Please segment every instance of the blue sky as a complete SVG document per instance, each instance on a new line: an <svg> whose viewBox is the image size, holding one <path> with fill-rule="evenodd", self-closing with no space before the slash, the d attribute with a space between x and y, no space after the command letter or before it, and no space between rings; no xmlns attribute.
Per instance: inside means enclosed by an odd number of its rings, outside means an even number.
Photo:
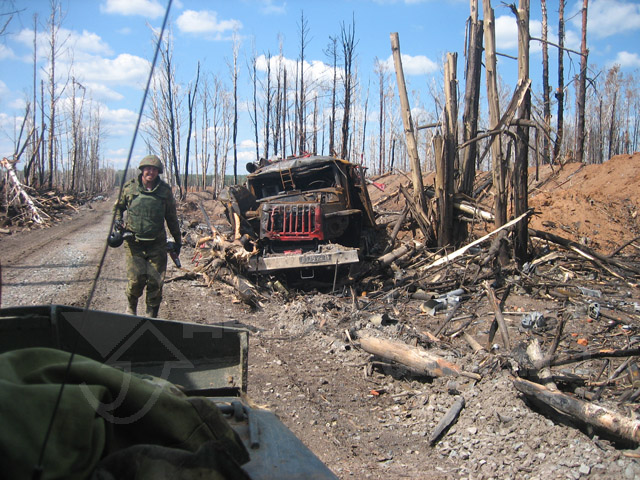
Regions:
<svg viewBox="0 0 640 480"><path fill-rule="evenodd" d="M235 31L240 41L240 96L249 99L249 77L246 65L251 53L278 55L281 41L285 58L294 62L299 52L299 25L302 10L308 23L307 70L322 72L330 61L324 52L331 36L339 36L341 24L349 25L355 19L357 66L361 83L371 81L375 93L374 61L378 59L392 65L389 32L398 32L407 80L412 90L422 91L427 98L429 84L439 79L442 59L447 52L458 51L458 78L463 78L465 23L470 11L468 0L220 0L174 0L170 16L177 79L184 88L194 78L198 60L203 71L212 72L230 86L229 63L232 58L232 36ZM100 105L107 136L103 155L110 165L122 167L126 158L152 55L151 28L159 29L167 2L158 0L61 0L64 16L60 35L65 41L65 51L59 60L58 71L65 75L73 68L72 74L87 90L87 95ZM33 14L39 15L39 31L44 34L50 10L50 0L2 0L0 12L18 11L0 41L0 155L12 154L15 127L23 114L26 99L31 97L33 63ZM640 2L624 0L589 0L589 63L604 67L619 63L624 71L633 72L640 68ZM512 56L517 54L516 27L513 15L500 1L494 0L497 49ZM567 22L566 47L579 50L581 0L567 0L565 10ZM248 114L240 112L240 159L253 159L252 136ZM532 42L531 73L534 89L541 90L541 55L538 42ZM498 69L507 85L514 86L515 61L500 56ZM548 0L550 40L557 40L557 0ZM531 35L540 38L540 2L531 0ZM565 62L565 78L575 75L579 63L577 55ZM143 141L139 137L134 152L134 163L145 153ZM556 84L556 56L552 48L551 83ZM46 67L44 47L40 56L39 73ZM374 92L370 101L378 102Z"/></svg>

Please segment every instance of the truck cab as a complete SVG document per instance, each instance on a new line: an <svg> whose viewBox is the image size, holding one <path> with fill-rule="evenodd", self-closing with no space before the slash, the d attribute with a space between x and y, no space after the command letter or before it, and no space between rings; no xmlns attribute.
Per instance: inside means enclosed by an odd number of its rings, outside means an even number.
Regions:
<svg viewBox="0 0 640 480"><path fill-rule="evenodd" d="M236 236L247 235L256 244L258 253L250 260L249 271L261 273L283 270L338 266L359 262L359 254L366 246L367 234L375 230L375 220L365 181L363 167L334 157L310 155L268 162L264 161L248 165L249 174L245 186L230 187L222 197L227 209L227 214L236 232Z"/></svg>

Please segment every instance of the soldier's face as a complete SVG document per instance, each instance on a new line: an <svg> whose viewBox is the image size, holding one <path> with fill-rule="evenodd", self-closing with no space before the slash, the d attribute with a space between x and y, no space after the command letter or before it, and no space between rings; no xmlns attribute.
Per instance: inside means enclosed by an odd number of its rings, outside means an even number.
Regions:
<svg viewBox="0 0 640 480"><path fill-rule="evenodd" d="M158 168L151 166L144 166L142 169L142 180L145 185L152 185L155 181L158 176L159 172Z"/></svg>

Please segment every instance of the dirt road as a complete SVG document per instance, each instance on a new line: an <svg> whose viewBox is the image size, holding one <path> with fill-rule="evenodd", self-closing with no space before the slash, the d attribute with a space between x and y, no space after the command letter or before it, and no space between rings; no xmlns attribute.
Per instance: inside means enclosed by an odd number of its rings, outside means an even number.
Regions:
<svg viewBox="0 0 640 480"><path fill-rule="evenodd" d="M355 310L348 298L319 294L284 299L273 295L257 312L235 301L229 287L216 283L210 288L195 280L170 281L180 272L170 265L160 317L202 323L235 322L251 329L248 397L255 403L270 408L341 478L471 478L602 478L607 479L640 478L640 467L628 452L598 438L588 436L573 427L558 423L532 410L514 390L508 369L499 364L482 365L483 380L477 383L467 380L414 378L398 370L367 370L369 355L346 342L344 331L353 328L372 328L365 310ZM109 224L111 201L97 202L51 228L5 236L0 241L2 269L2 306L56 303L84 306L103 251ZM124 250L109 248L91 308L124 312ZM467 403L457 423L433 447L427 441L439 420L461 394ZM458 360L469 369L479 369L478 359L460 350ZM193 268L189 260L193 251L186 246L182 258L186 269ZM398 334L401 324L382 327ZM407 324L420 321L416 318L405 318Z"/></svg>

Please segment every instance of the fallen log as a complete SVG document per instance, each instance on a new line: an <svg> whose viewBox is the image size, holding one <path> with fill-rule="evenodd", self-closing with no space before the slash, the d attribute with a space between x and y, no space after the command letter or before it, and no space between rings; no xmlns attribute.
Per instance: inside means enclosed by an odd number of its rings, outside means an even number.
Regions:
<svg viewBox="0 0 640 480"><path fill-rule="evenodd" d="M480 375L464 371L458 366L439 356L425 350L419 347L413 347L401 342L383 339L375 337L358 335L360 347L367 352L385 359L393 361L402 365L412 372L433 377L452 376L462 376L478 380L482 379Z"/></svg>
<svg viewBox="0 0 640 480"><path fill-rule="evenodd" d="M465 406L465 401L464 397L460 395L444 416L439 422L429 438L430 445L434 445L447 428L448 429L452 425L458 417L460 413Z"/></svg>
<svg viewBox="0 0 640 480"><path fill-rule="evenodd" d="M516 389L529 397L533 398L574 419L606 432L612 436L632 442L636 444L640 443L640 421L626 417L608 409L578 399L559 392L553 392L541 385L522 379L515 378L513 383Z"/></svg>
<svg viewBox="0 0 640 480"><path fill-rule="evenodd" d="M378 256L377 263L381 266L387 266L396 260L405 255L412 252L416 249L416 245L404 244L394 250L379 257Z"/></svg>

